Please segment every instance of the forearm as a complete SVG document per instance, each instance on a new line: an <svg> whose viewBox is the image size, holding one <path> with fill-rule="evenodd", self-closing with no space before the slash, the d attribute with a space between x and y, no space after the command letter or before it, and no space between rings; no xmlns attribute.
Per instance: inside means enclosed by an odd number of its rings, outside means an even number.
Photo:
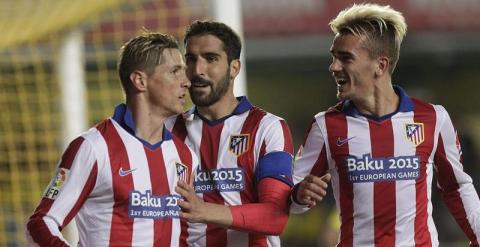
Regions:
<svg viewBox="0 0 480 247"><path fill-rule="evenodd" d="M259 185L259 203L254 203L230 207L231 214L233 218L232 228L239 230L269 235L278 235L282 233L287 222L288 218L288 199L290 192L290 187L286 184L278 180L270 178L265 178L260 181Z"/></svg>
<svg viewBox="0 0 480 247"><path fill-rule="evenodd" d="M26 230L27 240L30 246L51 246L60 247L69 246L65 239L63 237L59 229L59 227L54 220L48 217L41 215L35 215L28 221Z"/></svg>
<svg viewBox="0 0 480 247"><path fill-rule="evenodd" d="M227 206L219 204L209 203L204 203L206 209L205 210L209 213L202 214L204 217L198 220L201 222L214 224L227 228L231 226L233 222L233 219L231 211Z"/></svg>
<svg viewBox="0 0 480 247"><path fill-rule="evenodd" d="M270 235L280 235L283 231L288 219L288 212L285 210L279 210L279 206L272 203L258 203L254 204L250 204L238 206L234 206L230 208L233 216L233 221L232 228L242 231L253 232L261 234Z"/></svg>
<svg viewBox="0 0 480 247"><path fill-rule="evenodd" d="M443 191L442 196L449 210L454 217L456 221L468 238L472 241L473 245L470 246L478 246L479 241L478 238L480 235L480 211L477 205L480 205L480 201L476 192L472 184L462 184L457 190L453 191Z"/></svg>

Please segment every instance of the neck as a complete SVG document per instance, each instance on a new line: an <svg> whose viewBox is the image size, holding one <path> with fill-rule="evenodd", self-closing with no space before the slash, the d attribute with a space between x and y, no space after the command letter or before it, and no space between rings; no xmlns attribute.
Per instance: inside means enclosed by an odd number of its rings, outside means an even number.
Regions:
<svg viewBox="0 0 480 247"><path fill-rule="evenodd" d="M129 102L127 99L127 105L132 112L133 118L135 125L135 136L152 144L162 141L163 131L165 119L167 118L160 110L144 102L140 101L135 101Z"/></svg>
<svg viewBox="0 0 480 247"><path fill-rule="evenodd" d="M229 115L234 111L239 102L233 94L233 92L227 92L220 100L209 106L205 107L197 106L197 109L200 114L207 119L211 121L217 120Z"/></svg>
<svg viewBox="0 0 480 247"><path fill-rule="evenodd" d="M352 99L357 109L363 114L365 114L379 117L387 115L395 112L398 108L400 100L398 95L395 92L391 83L384 83L385 86L376 86L371 94L367 97L360 99Z"/></svg>

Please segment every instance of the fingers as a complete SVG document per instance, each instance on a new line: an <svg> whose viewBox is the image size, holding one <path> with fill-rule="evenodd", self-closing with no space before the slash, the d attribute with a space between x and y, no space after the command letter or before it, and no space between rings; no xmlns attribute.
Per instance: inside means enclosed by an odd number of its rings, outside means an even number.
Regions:
<svg viewBox="0 0 480 247"><path fill-rule="evenodd" d="M321 177L321 181L322 180L327 183L329 183L331 179L331 177L330 173L326 173L325 175Z"/></svg>
<svg viewBox="0 0 480 247"><path fill-rule="evenodd" d="M331 178L331 175L327 173L323 177L319 177L311 175L306 176L304 180L300 183L299 188L297 194L297 198L300 203L305 204L311 207L315 206L317 203L321 202L326 195L326 191Z"/></svg>
<svg viewBox="0 0 480 247"><path fill-rule="evenodd" d="M188 199L189 197L196 196L195 192L192 186L182 181L178 181L177 185L175 189L175 191L183 197Z"/></svg>
<svg viewBox="0 0 480 247"><path fill-rule="evenodd" d="M189 199L188 198L190 194L188 190L188 188L186 188L179 183L175 188L175 190L181 197L185 198Z"/></svg>
<svg viewBox="0 0 480 247"><path fill-rule="evenodd" d="M186 183L182 181L178 181L176 188L175 186L175 190L182 198L183 199L177 201L178 205L181 209L183 211L187 212L191 210L193 206L194 205L191 205L195 203L196 195L193 189L193 187Z"/></svg>

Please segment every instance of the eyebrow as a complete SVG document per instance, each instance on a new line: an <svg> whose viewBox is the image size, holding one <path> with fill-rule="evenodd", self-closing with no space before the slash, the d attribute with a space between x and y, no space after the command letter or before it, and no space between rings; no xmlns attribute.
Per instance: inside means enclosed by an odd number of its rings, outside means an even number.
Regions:
<svg viewBox="0 0 480 247"><path fill-rule="evenodd" d="M222 56L218 53L214 52L204 52L206 53L201 53L200 56L211 56L220 57ZM187 52L186 51L185 56L194 56L196 55L189 52Z"/></svg>
<svg viewBox="0 0 480 247"><path fill-rule="evenodd" d="M354 55L353 53L345 51L340 51L330 50L330 52L332 55L339 56L348 56L353 57Z"/></svg>

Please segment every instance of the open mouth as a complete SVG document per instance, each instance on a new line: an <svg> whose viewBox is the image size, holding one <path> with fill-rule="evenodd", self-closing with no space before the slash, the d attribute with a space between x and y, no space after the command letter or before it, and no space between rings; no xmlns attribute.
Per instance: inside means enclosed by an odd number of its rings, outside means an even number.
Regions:
<svg viewBox="0 0 480 247"><path fill-rule="evenodd" d="M341 86L347 83L347 80L344 78L337 78L339 77L335 78L335 80L338 86Z"/></svg>
<svg viewBox="0 0 480 247"><path fill-rule="evenodd" d="M181 95L177 98L179 99L183 102L185 102L185 98L186 94L185 93Z"/></svg>

